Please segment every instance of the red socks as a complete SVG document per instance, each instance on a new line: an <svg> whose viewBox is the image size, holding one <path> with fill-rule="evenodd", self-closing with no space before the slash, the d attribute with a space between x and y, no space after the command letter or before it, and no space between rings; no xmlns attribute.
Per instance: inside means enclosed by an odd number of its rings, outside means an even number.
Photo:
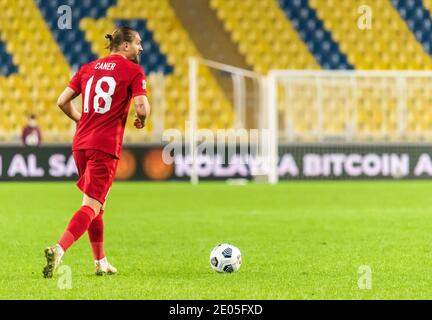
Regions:
<svg viewBox="0 0 432 320"><path fill-rule="evenodd" d="M64 252L87 231L92 221L95 217L95 212L91 207L87 206L82 206L79 211L77 211L70 221L68 226L66 230L61 238L58 243L63 248Z"/></svg>
<svg viewBox="0 0 432 320"><path fill-rule="evenodd" d="M88 232L95 260L100 260L105 257L104 250L104 228L103 215L104 211L102 209L95 219L95 214L92 208L88 206L83 206L72 218L67 228L58 243L63 249L65 251L87 231Z"/></svg>
<svg viewBox="0 0 432 320"><path fill-rule="evenodd" d="M104 228L103 215L104 211L101 209L99 214L91 223L88 229L88 233L92 248L95 261L96 260L100 260L105 257L104 250Z"/></svg>

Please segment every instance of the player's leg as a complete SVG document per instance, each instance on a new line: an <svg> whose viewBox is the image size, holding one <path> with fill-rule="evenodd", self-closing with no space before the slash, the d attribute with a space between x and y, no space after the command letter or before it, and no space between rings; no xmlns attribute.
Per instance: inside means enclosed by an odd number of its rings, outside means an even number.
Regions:
<svg viewBox="0 0 432 320"><path fill-rule="evenodd" d="M103 219L104 211L102 207L98 215L92 222L89 227L88 232L89 238L93 253L94 260L97 261L101 260L105 258L104 247L104 223Z"/></svg>
<svg viewBox="0 0 432 320"><path fill-rule="evenodd" d="M87 231L92 221L98 216L113 181L117 163L117 159L112 156L96 150L86 150L84 151L74 152L74 156L80 176L77 186L84 194L82 206L70 221L66 230L56 246L46 249L50 251L46 254L47 260L47 265L44 269L44 277L51 277L65 251Z"/></svg>
<svg viewBox="0 0 432 320"><path fill-rule="evenodd" d="M107 263L107 261L104 250L104 223L103 218L106 201L100 210L98 215L92 222L89 227L88 232L89 238L93 253L94 260L96 268L96 274L100 273L103 275L103 271L101 272L103 268L100 266L105 266Z"/></svg>
<svg viewBox="0 0 432 320"><path fill-rule="evenodd" d="M117 273L117 269L109 263L104 251L104 230L103 211L102 209L97 218L93 220L89 228L88 232L91 245L93 252L95 267L95 274L99 276L108 275L112 275Z"/></svg>
<svg viewBox="0 0 432 320"><path fill-rule="evenodd" d="M57 244L52 247L48 247L45 251L45 255L47 263L43 271L44 277L48 278L52 277L54 272L59 265L64 254L72 245L75 242L87 231L92 221L94 220L102 205L95 200L85 195L86 200L83 203L82 207L75 213Z"/></svg>
<svg viewBox="0 0 432 320"><path fill-rule="evenodd" d="M88 232L89 238L93 252L94 260L97 261L101 260L105 258L104 247L104 223L103 218L104 212L106 205L106 201L100 210L98 215L92 222L89 227Z"/></svg>
<svg viewBox="0 0 432 320"><path fill-rule="evenodd" d="M63 251L66 252L72 244L80 238L88 229L93 219L97 217L102 206L102 203L98 196L98 193L94 191L93 185L95 184L93 159L95 152L94 150L85 150L74 152L74 157L80 177L77 184L80 189L84 194L82 205L80 209L75 214L70 221L68 226L58 243Z"/></svg>
<svg viewBox="0 0 432 320"><path fill-rule="evenodd" d="M104 250L104 213L106 205L106 200L111 187L118 161L112 156L99 152L95 157L102 163L103 163L107 173L104 175L104 179L100 179L101 183L98 189L102 190L100 198L105 200L101 208L97 217L92 222L89 227L88 232L89 238L93 253L95 266L95 271L96 275L111 275L117 273L117 269L110 264L107 259Z"/></svg>
<svg viewBox="0 0 432 320"><path fill-rule="evenodd" d="M80 238L88 229L92 221L97 216L103 203L85 194L82 206L74 215L70 221L65 231L58 242L55 246L49 247L45 250L45 255L47 263L43 270L43 274L45 278L51 278L55 270L59 265L62 257L72 244ZM78 182L80 189L84 188L90 184L90 180L91 170L86 169L89 158L86 151L80 151L78 152L74 152L74 158L77 165L78 171L80 178Z"/></svg>
<svg viewBox="0 0 432 320"><path fill-rule="evenodd" d="M95 215L98 215L100 211L103 207L103 205L100 201L102 200L98 200L89 196L85 193L84 193L83 197L82 206L86 206L91 207L94 211L98 213Z"/></svg>
<svg viewBox="0 0 432 320"><path fill-rule="evenodd" d="M89 227L88 232L90 243L92 248L95 265L95 274L100 276L105 275L112 275L117 273L117 269L109 263L106 257L104 250L104 222L103 218L106 205L106 201L100 210L99 214L92 222Z"/></svg>
<svg viewBox="0 0 432 320"><path fill-rule="evenodd" d="M58 243L65 253L69 249L71 245L79 239L88 229L92 221L97 217L101 207L103 205L95 199L85 194L83 202L81 207L75 214L70 221L66 230L60 239Z"/></svg>

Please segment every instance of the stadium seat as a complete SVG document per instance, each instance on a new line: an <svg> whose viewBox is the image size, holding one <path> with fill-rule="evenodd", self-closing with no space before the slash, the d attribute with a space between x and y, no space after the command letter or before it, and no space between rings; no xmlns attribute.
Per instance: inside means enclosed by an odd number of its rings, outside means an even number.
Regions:
<svg viewBox="0 0 432 320"><path fill-rule="evenodd" d="M188 112L188 65L186 56L201 56L177 17L169 0L148 0L144 2L131 0L66 1L19 0L15 1L0 1L2 16L0 21L0 104L6 115L0 122L0 132L17 132L27 118L13 114L19 109L22 114L36 112L43 131L59 130L59 136L71 138L70 123L56 107L56 99L74 72L84 63L107 54L104 34L114 29L116 25L127 24L140 31L143 41L143 57L141 65L149 76L154 73L165 74L165 127L183 128ZM432 41L429 36L432 31L432 0L404 0L374 1L369 4L374 12L372 30L362 30L354 25L360 16L356 9L364 2L360 0L268 0L212 0L208 2L248 63L258 73L265 74L272 69L319 69L396 70L432 70ZM345 97L338 87L324 86L322 99L327 102L321 124L326 132L336 135L345 132L348 124L344 122L346 112L356 112L357 118L354 130L366 136L377 134L383 130L395 135L398 129L397 102L395 97L382 98L386 85L385 81L373 88L362 82L362 95L355 102L356 110L347 110ZM229 127L234 118L231 104L220 86L207 68L201 68L200 73L200 126ZM432 93L421 89L430 85L430 79L424 79L410 85L406 92L407 108L407 130L414 134L432 129ZM317 119L316 93L297 84L291 92L297 98L292 114L295 130L301 133L310 131ZM63 4L73 6L73 30L61 30L58 26L57 8ZM129 141L139 141L133 127L134 112L131 108L126 135ZM154 125L150 122L146 130L150 132ZM152 87L149 83L149 94L152 99ZM57 135L49 134L54 142Z"/></svg>
<svg viewBox="0 0 432 320"><path fill-rule="evenodd" d="M141 21L146 21L146 27L152 34L159 47L161 52L166 56L166 60L169 64L174 66L173 73L166 77L166 106L165 127L180 128L184 128L187 113L186 110L189 104L188 89L187 83L182 79L188 79L189 68L187 59L185 57L192 56L199 57L200 55L176 16L174 11L168 0L153 0L143 3L131 0L118 1L117 6L111 7L108 11L108 19L115 20L137 19ZM227 100L221 89L207 68L200 69L200 86L205 82L205 87L209 90L210 95L200 95L200 108L204 109L209 106L212 99L216 99L221 102L224 112L228 114L226 121L220 124L219 128L230 126L233 118L231 105ZM150 46L153 50L153 54L147 57L147 62L151 66L156 66L162 61L162 57L154 54L155 45ZM217 122L215 118L210 119L200 119L199 125L206 126ZM163 72L169 68L167 64L160 64L157 70ZM175 112L178 116L174 118L167 115ZM178 105L181 105L181 112L177 113L178 109ZM144 36L150 38L150 34ZM210 113L206 109L205 114Z"/></svg>
<svg viewBox="0 0 432 320"><path fill-rule="evenodd" d="M285 18L283 13L275 1L243 0L245 1L227 0L211 0L210 5L216 10L218 18L222 21L226 30L231 33L232 40L238 44L239 51L246 56L247 62L251 64L255 71L259 73L265 73L272 69L319 69L318 64L308 50L305 44L301 40L288 20ZM274 50L274 43L281 44L290 43L290 46L280 45L278 50ZM300 56L306 58L301 61L297 60ZM279 59L283 56L285 59Z"/></svg>
<svg viewBox="0 0 432 320"><path fill-rule="evenodd" d="M307 1L303 0L290 1L288 0L279 0L279 5L284 11L286 15L293 23L293 25L305 43L308 45L309 49L314 55L317 61L326 69L353 69L346 57L339 49L337 43L333 41L330 33L324 28L321 20L316 16L316 12L311 8L309 6ZM333 18L336 20L340 20L342 12L337 11L333 11Z"/></svg>

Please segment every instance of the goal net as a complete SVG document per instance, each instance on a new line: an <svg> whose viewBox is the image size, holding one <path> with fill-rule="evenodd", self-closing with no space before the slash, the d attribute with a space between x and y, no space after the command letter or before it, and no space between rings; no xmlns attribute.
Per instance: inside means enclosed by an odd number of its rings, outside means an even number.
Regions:
<svg viewBox="0 0 432 320"><path fill-rule="evenodd" d="M216 180L234 179L239 180L258 180L276 183L276 138L275 125L271 123L271 118L266 110L266 88L267 82L265 77L247 70L202 59L191 59L189 66L190 75L189 84L189 95L190 101L188 123L186 127L186 153L189 157L190 168L189 172L192 183L207 179ZM177 161L176 166L182 174L185 170L180 170L186 165Z"/></svg>
<svg viewBox="0 0 432 320"><path fill-rule="evenodd" d="M377 179L428 178L432 177L432 72L390 71L273 71L264 77L249 71L205 60L192 59L190 65L190 106L187 151L191 160L190 178L194 184L203 179L221 179L232 177L266 181L273 184L280 180L311 179ZM220 91L219 95L209 93L209 73L213 76ZM216 107L220 115L209 117L209 110ZM210 109L206 98L211 97L212 103ZM218 118L232 120L219 123Z"/></svg>
<svg viewBox="0 0 432 320"><path fill-rule="evenodd" d="M275 110L278 147L278 179L311 179L418 178L431 177L432 171L429 150L432 137L432 72L366 71L273 71L268 75L269 91L267 110Z"/></svg>

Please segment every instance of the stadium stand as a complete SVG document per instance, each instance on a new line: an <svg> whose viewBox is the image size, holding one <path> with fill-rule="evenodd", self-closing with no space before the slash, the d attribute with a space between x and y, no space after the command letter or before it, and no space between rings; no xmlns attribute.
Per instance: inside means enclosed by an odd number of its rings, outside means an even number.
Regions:
<svg viewBox="0 0 432 320"><path fill-rule="evenodd" d="M430 55L432 54L432 43L430 38L430 34L432 30L432 22L430 14L427 8L423 4L421 0L407 0L403 1L399 0L392 0L392 3L398 11L400 15L406 22L410 30L414 35L418 41L423 47L426 52Z"/></svg>
<svg viewBox="0 0 432 320"><path fill-rule="evenodd" d="M4 114L0 119L0 141L5 142L7 137L18 135L29 113L36 113L46 142L61 142L70 141L74 126L55 106L56 98L75 71L84 63L107 54L104 34L113 30L118 24L127 24L140 30L144 51L141 64L148 76L163 75L165 91L164 127L174 127L184 130L188 112L188 56L199 57L203 54L177 16L172 0L150 0L146 1L120 0L82 1L0 0L0 89L0 105ZM248 66L258 73L265 74L272 69L432 70L432 43L429 36L432 28L432 0L401 0L375 1L368 4L374 13L372 30L363 30L356 25L360 14L356 9L364 3L359 0L291 0L242 0L208 0L208 5L215 13L219 22ZM366 135L385 130L391 134L397 131L397 105L395 97L383 102L384 91L390 97L397 96L397 92L388 94L388 79L373 85L360 81L361 97L354 101L355 110L347 109L342 89L337 84L327 83L324 87L322 99L333 99L333 103L325 113L322 124L327 132L337 134L347 130L343 115L347 112L357 112L356 131ZM234 115L226 90L207 68L201 67L200 72L200 126L216 129L232 126ZM407 101L407 128L414 133L432 129L432 115L429 110L432 94L424 91L427 79L419 79L409 85L406 91ZM311 130L316 114L310 109L316 95L299 82L291 94L297 98L291 113L298 132ZM63 30L58 27L59 7L64 4L72 7L72 30ZM144 141L149 135L131 138L126 141L136 142ZM126 133L127 137L135 132L130 119ZM150 134L154 125L150 122L146 132ZM150 99L153 93L150 81ZM134 117L132 108L130 118Z"/></svg>
<svg viewBox="0 0 432 320"><path fill-rule="evenodd" d="M69 78L70 68L59 48L34 2L30 0L21 0L19 1L0 1L0 10L2 14L0 21L1 38L6 44L6 51L12 58L14 63L18 68L19 72L9 76L2 81L1 100L2 109L5 110L4 116L0 117L0 127L2 131L14 135L19 135L29 113L33 112L37 115L44 129L57 133L55 138L61 138L62 134L70 130L70 122L63 117L59 117L60 113L55 106L56 99ZM52 141L48 133L47 142ZM3 140L5 135L1 135Z"/></svg>
<svg viewBox="0 0 432 320"><path fill-rule="evenodd" d="M211 0L210 4L218 12L218 17L222 20L227 31L231 33L233 41L238 44L240 52L246 56L246 62L252 66L257 73L265 73L272 69L319 69L319 66L305 44L301 39L278 5L274 0L270 1L250 0L241 1L233 0Z"/></svg>
<svg viewBox="0 0 432 320"><path fill-rule="evenodd" d="M85 39L84 32L79 27L79 22L85 17L89 17L96 19L106 16L106 10L111 6L115 4L116 0L104 0L95 2L90 0L78 1L74 0L56 1L52 1L36 0L38 7L58 44L72 69L76 70L82 65L97 58L92 52L89 44ZM59 12L63 14L66 11L59 10L64 5L69 6L72 10L71 28L59 29Z"/></svg>
<svg viewBox="0 0 432 320"><path fill-rule="evenodd" d="M107 18L96 21L92 19L86 19L80 27L99 35L110 21L125 20L144 20L149 30L158 44L161 52L167 57L167 62L174 67L172 74L166 77L166 108L165 126L184 130L188 109L188 83L184 80L188 78L188 61L186 57L192 56L199 57L199 53L176 17L175 13L167 0L152 0L144 3L126 0L119 0L117 5L110 8L107 13ZM228 126L233 120L232 108L221 89L207 69L203 68L200 71L203 80L199 83L202 94L200 104L202 116L202 126L207 126L214 129ZM103 38L96 47L100 50L104 45Z"/></svg>
<svg viewBox="0 0 432 320"><path fill-rule="evenodd" d="M422 1L424 6L429 12L429 14L432 14L432 0L424 0Z"/></svg>
<svg viewBox="0 0 432 320"><path fill-rule="evenodd" d="M8 76L18 71L16 66L13 62L11 57L6 51L5 45L1 40L0 42L0 60L2 63L0 66L0 75L7 76Z"/></svg>
<svg viewBox="0 0 432 320"><path fill-rule="evenodd" d="M328 1L310 0L309 4L316 12L318 17L323 21L326 28L330 31L332 36L339 44L342 52L346 54L350 63L357 69L364 70L412 70L431 69L432 61L429 55L425 52L390 1L376 1L369 4L373 13L373 27L369 30L358 29L357 24L353 27L353 21L357 22L360 16L357 10L352 10L359 7L364 3L359 0L349 0L341 2L332 0Z"/></svg>
<svg viewBox="0 0 432 320"><path fill-rule="evenodd" d="M324 69L341 69L346 70L353 69L353 67L347 60L346 56L340 51L337 43L332 39L331 35L324 27L322 22L317 16L314 10L308 6L308 0L297 0L293 1L289 0L279 0L280 5L292 23L292 24L315 58Z"/></svg>
<svg viewBox="0 0 432 320"><path fill-rule="evenodd" d="M359 70L420 70L429 69L431 60L426 48L425 42L419 43L423 34L408 26L425 27L419 21L427 22L428 15L421 8L419 1L377 1L371 4L373 14L373 29L363 30L357 27L357 21L360 15L357 10L363 3L357 0L339 1L298 0L290 1L278 0L279 4L293 24L303 40L308 43L308 47L323 68L340 69L349 69L353 67ZM396 137L400 124L397 101L401 94L394 79L360 79L351 84L349 78L339 80L331 79L321 82L317 88L313 82L306 83L302 78L296 83L292 83L290 91L292 104L290 115L295 131L302 137L302 133L313 132L317 123L321 122L323 132L330 136L343 136L348 127L359 137L369 138L386 133L389 140ZM409 81L404 90L407 99L406 122L406 134L412 135L431 130L430 94L422 89L430 85L428 78ZM347 93L355 86L358 90L357 94L352 94L349 100ZM318 112L318 96L324 109ZM356 118L356 123L348 123L346 119Z"/></svg>

